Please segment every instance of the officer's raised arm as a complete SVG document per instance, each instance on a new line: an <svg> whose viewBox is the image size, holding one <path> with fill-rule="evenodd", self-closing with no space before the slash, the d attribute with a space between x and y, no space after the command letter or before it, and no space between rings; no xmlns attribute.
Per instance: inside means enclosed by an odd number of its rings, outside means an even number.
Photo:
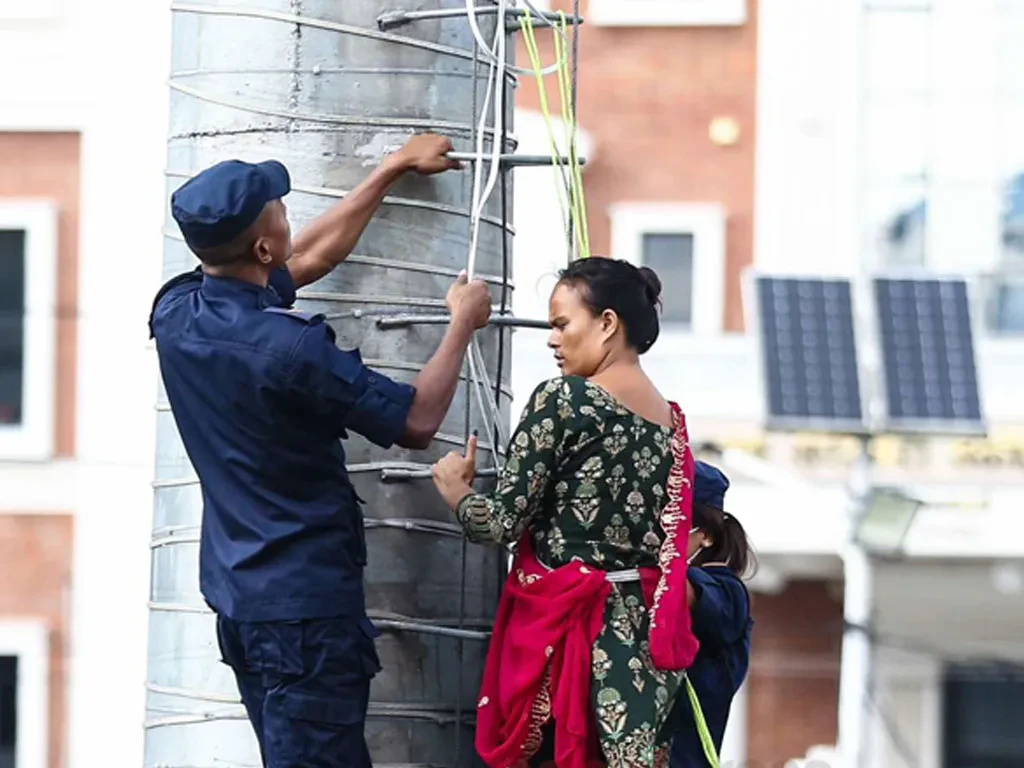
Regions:
<svg viewBox="0 0 1024 768"><path fill-rule="evenodd" d="M468 282L464 275L449 290L447 299L452 319L440 346L411 385L399 383L364 366L357 352L340 350L336 347L334 333L321 317L274 308L266 310L289 315L306 324L292 352L286 374L295 407L312 410L317 421L341 437L349 430L357 432L381 447L388 448L395 444L412 449L426 449L438 430L450 406L456 390L463 358L474 331L485 326L490 316L491 300L489 290L482 281Z"/></svg>
<svg viewBox="0 0 1024 768"><path fill-rule="evenodd" d="M416 393L406 421L405 433L397 442L404 447L418 449L427 447L439 428L450 406L457 388L463 358L474 331L487 325L491 310L491 296L486 284L481 281L468 282L463 274L450 289L446 298L451 314L451 322L441 344L414 382Z"/></svg>
<svg viewBox="0 0 1024 768"><path fill-rule="evenodd" d="M424 175L431 175L460 167L459 163L447 158L446 154L452 150L451 141L445 137L429 134L412 136L403 148L390 155L360 184L324 214L310 223L294 240L293 256L286 263L296 286L300 288L316 281L330 272L348 257L390 188L405 172L412 171Z"/></svg>

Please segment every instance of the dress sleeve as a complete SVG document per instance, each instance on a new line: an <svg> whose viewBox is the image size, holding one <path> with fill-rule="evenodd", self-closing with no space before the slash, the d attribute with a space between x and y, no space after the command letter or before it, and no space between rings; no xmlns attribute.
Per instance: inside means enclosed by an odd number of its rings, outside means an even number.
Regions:
<svg viewBox="0 0 1024 768"><path fill-rule="evenodd" d="M456 510L456 516L471 542L505 545L518 541L528 522L541 510L555 473L566 450L565 442L572 433L568 426L573 416L572 387L565 379L554 379L543 384L534 391L509 444L505 465L499 474L495 490L492 494L470 494L461 501Z"/></svg>

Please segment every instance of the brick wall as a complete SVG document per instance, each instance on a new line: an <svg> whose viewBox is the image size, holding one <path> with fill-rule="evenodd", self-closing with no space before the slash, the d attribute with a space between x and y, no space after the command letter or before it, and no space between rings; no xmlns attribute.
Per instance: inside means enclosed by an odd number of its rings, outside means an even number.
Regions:
<svg viewBox="0 0 1024 768"><path fill-rule="evenodd" d="M748 0L748 22L742 27L702 28L678 27L650 28L616 28L584 25L579 54L579 123L596 141L596 156L584 174L593 253L608 255L611 239L608 206L619 201L713 202L722 204L728 213L725 318L726 330L740 330L743 323L739 275L752 261L756 118L757 0ZM720 148L709 140L709 124L718 116L735 117L742 131L738 143ZM538 110L538 92L534 79L523 76L517 96L517 106ZM549 32L537 32L543 62L554 62ZM556 79L548 77L548 100L557 111ZM570 11L572 2L554 0L552 8ZM522 44L516 54L520 63L530 61Z"/></svg>
<svg viewBox="0 0 1024 768"><path fill-rule="evenodd" d="M755 595L753 609L755 623L748 693L748 759L755 768L782 768L788 759L804 756L810 746L836 744L840 654L843 623L841 593L823 581L794 581L778 595Z"/></svg>
<svg viewBox="0 0 1024 768"><path fill-rule="evenodd" d="M68 609L70 602L73 536L73 522L70 515L0 515L0 619L33 618L45 621L50 630L49 676L49 717L50 723L49 768L59 768L63 765L67 725L67 661L70 655Z"/></svg>
<svg viewBox="0 0 1024 768"><path fill-rule="evenodd" d="M59 312L57 322L57 368L55 409L55 455L62 457L73 456L75 448L75 377L77 357L77 306L80 173L80 136L74 133L0 133L0 198L44 198L55 202L59 212L58 230L57 304Z"/></svg>

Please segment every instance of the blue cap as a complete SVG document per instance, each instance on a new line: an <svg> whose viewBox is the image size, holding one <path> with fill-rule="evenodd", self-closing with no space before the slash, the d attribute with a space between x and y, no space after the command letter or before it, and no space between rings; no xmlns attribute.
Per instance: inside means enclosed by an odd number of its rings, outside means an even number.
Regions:
<svg viewBox="0 0 1024 768"><path fill-rule="evenodd" d="M729 480L721 470L703 461L696 461L694 492L694 502L698 502L720 510L724 510L724 500L725 494L730 485ZM695 514L695 523L699 524L698 518Z"/></svg>
<svg viewBox="0 0 1024 768"><path fill-rule="evenodd" d="M282 198L290 192L290 177L285 167L277 161L266 161L255 165L237 160L228 160L206 169L180 187L171 197L172 214L179 226L186 242L193 250L212 248L226 244L239 235L255 222L268 202Z"/></svg>

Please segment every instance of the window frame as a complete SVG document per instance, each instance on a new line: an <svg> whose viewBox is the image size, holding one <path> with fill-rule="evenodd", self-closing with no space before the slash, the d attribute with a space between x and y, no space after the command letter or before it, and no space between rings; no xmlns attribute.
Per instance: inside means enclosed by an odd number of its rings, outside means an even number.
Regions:
<svg viewBox="0 0 1024 768"><path fill-rule="evenodd" d="M18 768L48 768L49 727L49 630L42 620L1 619L0 624L0 656L12 656L17 659L18 677L16 693L17 711L15 763Z"/></svg>
<svg viewBox="0 0 1024 768"><path fill-rule="evenodd" d="M590 0L586 22L599 26L618 27L723 27L742 26L748 22L747 0Z"/></svg>
<svg viewBox="0 0 1024 768"><path fill-rule="evenodd" d="M643 266L643 235L648 234L690 234L693 238L693 263L691 321L689 327L674 323L663 324L663 333L691 336L715 336L722 333L725 305L726 229L727 218L723 207L718 204L665 202L661 203L621 203L611 206L610 212L612 224L612 257L626 260L637 266Z"/></svg>
<svg viewBox="0 0 1024 768"><path fill-rule="evenodd" d="M56 278L58 255L58 208L50 200L0 199L0 229L25 231L25 320L23 332L23 382L22 423L17 425L0 425L0 460L44 460L52 457L54 440L56 373Z"/></svg>

